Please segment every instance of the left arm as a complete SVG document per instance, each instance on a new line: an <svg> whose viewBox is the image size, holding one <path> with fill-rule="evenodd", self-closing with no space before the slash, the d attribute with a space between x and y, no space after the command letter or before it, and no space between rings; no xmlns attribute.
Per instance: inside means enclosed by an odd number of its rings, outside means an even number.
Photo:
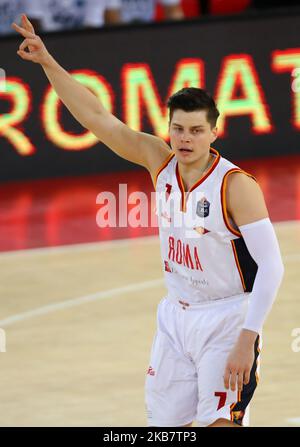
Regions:
<svg viewBox="0 0 300 447"><path fill-rule="evenodd" d="M229 388L229 377L231 373L230 385L232 390L235 390L236 381L238 381L238 389L242 390L243 384L249 383L250 373L254 359L254 344L258 334L260 334L265 320L271 308L281 282L284 270L281 258L279 246L274 229L270 221L262 192L257 182L243 173L234 173L229 176L227 191L227 211L239 228L248 250L258 267L252 291L249 298L249 305L244 324L236 344L228 358L224 378L225 387Z"/></svg>

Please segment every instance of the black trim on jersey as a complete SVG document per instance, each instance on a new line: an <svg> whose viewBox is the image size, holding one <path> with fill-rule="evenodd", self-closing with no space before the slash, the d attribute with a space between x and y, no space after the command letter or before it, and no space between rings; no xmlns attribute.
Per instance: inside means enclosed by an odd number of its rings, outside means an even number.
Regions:
<svg viewBox="0 0 300 447"><path fill-rule="evenodd" d="M240 266L244 281L245 285L245 292L251 292L252 290L257 271L258 267L256 263L251 256L248 250L243 238L241 237L232 241L235 247L238 260Z"/></svg>

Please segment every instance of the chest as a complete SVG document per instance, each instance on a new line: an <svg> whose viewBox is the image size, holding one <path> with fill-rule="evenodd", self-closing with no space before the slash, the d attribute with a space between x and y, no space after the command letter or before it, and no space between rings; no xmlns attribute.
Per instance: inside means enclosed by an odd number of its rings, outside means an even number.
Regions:
<svg viewBox="0 0 300 447"><path fill-rule="evenodd" d="M220 230L218 223L222 216L221 209L220 186L216 176L212 176L204 182L193 188L186 192L175 174L169 171L160 179L157 189L156 198L156 207L159 226L166 231L168 230L173 233L185 232L186 237L193 236L207 232L208 228L210 232Z"/></svg>

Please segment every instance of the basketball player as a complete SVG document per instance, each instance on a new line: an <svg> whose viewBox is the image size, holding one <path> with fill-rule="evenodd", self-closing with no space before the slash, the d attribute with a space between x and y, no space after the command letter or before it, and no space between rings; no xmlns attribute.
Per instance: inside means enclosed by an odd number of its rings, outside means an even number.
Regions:
<svg viewBox="0 0 300 447"><path fill-rule="evenodd" d="M166 142L156 136L134 131L107 111L97 97L65 71L48 52L26 16L22 16L22 26L12 25L25 39L21 44L17 53L22 59L40 64L59 97L75 118L101 141L120 156L144 167L149 171L159 196L158 217L160 224L161 249L168 293L158 304L157 329L152 345L150 366L146 378L146 403L149 426L191 426L194 420L199 426L222 427L240 427L256 387L263 324L271 308L283 275L283 266L277 240L260 187L254 178L221 156L210 146L217 138L216 123L219 113L212 98L201 88L185 88L174 94L168 101L170 114L169 129L171 150ZM181 225L175 225L176 217L189 215L191 220L185 219Z"/></svg>

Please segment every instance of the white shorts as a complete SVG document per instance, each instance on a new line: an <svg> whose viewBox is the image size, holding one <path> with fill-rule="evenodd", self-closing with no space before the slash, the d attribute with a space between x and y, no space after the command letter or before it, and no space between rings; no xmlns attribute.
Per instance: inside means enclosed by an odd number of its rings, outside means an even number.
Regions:
<svg viewBox="0 0 300 447"><path fill-rule="evenodd" d="M248 305L248 299L244 294L227 299L207 304L186 305L182 304L176 299L164 298L160 301L157 311L157 330L152 344L150 365L146 375L145 390L145 398L148 426L160 426L169 427L182 426L196 421L198 426L206 426L221 418L232 420L243 426L243 417L257 385L259 366L259 354L262 344L261 334L257 336L254 348L255 358L248 385L244 385L241 393L225 389L223 379L227 358L236 341L243 324Z"/></svg>

